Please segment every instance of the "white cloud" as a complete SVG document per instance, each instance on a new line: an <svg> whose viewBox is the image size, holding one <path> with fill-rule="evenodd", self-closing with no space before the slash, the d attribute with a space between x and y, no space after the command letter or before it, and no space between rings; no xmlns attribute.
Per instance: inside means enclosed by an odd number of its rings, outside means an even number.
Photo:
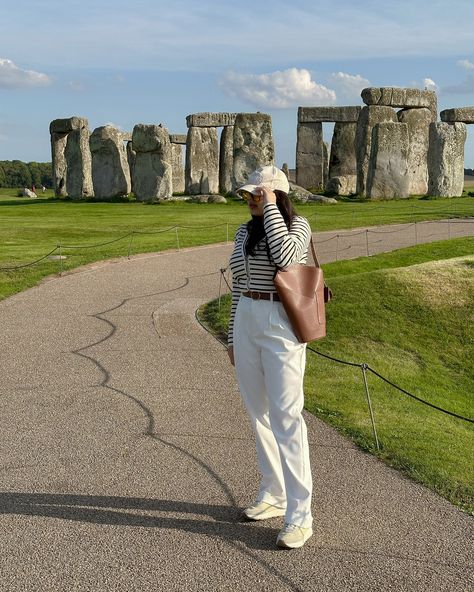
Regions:
<svg viewBox="0 0 474 592"><path fill-rule="evenodd" d="M430 78L425 78L421 81L413 81L411 84L412 87L419 88L419 89L432 91L439 92L439 89L440 90L438 85L435 81Z"/></svg>
<svg viewBox="0 0 474 592"><path fill-rule="evenodd" d="M339 91L347 98L360 98L360 94L363 89L371 86L370 81L359 74L353 75L342 72L338 72L336 73L332 73L330 77L331 82L336 88Z"/></svg>
<svg viewBox="0 0 474 592"><path fill-rule="evenodd" d="M22 88L44 86L51 84L52 78L45 74L31 70L25 70L18 67L12 60L4 58L0 58L0 87L7 88Z"/></svg>
<svg viewBox="0 0 474 592"><path fill-rule="evenodd" d="M463 59L465 60L458 60L458 65L467 70L473 70L474 68L474 62L471 61L467 59Z"/></svg>
<svg viewBox="0 0 474 592"><path fill-rule="evenodd" d="M276 109L285 109L302 105L311 106L333 104L336 100L336 92L312 80L310 72L305 69L290 68L286 70L257 75L253 74L240 74L233 71L227 72L219 83L225 92L259 108Z"/></svg>
<svg viewBox="0 0 474 592"><path fill-rule="evenodd" d="M424 78L423 81L423 89L437 92L439 89L438 85L430 78Z"/></svg>

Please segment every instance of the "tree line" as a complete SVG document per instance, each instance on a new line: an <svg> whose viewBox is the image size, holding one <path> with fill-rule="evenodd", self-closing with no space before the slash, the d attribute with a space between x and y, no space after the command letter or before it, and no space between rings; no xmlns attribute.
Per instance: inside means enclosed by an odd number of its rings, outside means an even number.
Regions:
<svg viewBox="0 0 474 592"><path fill-rule="evenodd" d="M36 188L43 186L49 188L53 187L52 162L43 163L31 162L26 163L18 160L8 161L0 161L0 187L11 188L21 188L26 187L30 188L34 185Z"/></svg>

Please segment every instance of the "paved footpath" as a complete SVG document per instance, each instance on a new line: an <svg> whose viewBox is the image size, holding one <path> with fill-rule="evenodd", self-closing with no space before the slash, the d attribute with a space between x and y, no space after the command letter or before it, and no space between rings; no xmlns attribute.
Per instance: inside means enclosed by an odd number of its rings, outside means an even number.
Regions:
<svg viewBox="0 0 474 592"><path fill-rule="evenodd" d="M253 437L239 399L235 378L224 348L194 320L197 307L218 294L220 267L226 267L231 245L217 245L93 265L51 281L0 302L1 347L0 352L0 592L151 591L398 591L455 592L472 590L471 519L437 495L405 478L357 448L319 420L307 414L314 481L314 536L302 550L279 550L274 546L281 518L255 524L240 521L240 509L253 499L257 484ZM339 240L326 233L316 235L322 261L365 254L368 236L370 253L411 243L473 233L473 223L454 222L419 224L417 228L384 227L361 233L341 231Z"/></svg>

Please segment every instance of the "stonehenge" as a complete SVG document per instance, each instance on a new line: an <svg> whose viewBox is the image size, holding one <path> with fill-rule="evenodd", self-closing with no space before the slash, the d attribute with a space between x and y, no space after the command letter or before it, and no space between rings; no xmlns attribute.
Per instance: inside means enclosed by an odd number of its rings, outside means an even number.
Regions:
<svg viewBox="0 0 474 592"><path fill-rule="evenodd" d="M296 166L293 179L299 187L341 195L357 195L371 199L394 199L412 195L455 196L462 194L464 182L464 146L466 138L466 125L474 123L474 107L462 107L442 110L438 122L437 99L435 92L413 88L373 87L361 90L363 105L299 107L297 114ZM250 172L262 165L274 164L275 154L271 116L263 113L226 113L204 112L186 116L187 134L169 133L164 125L135 124L133 133L122 132L110 125L98 127L90 134L87 118L77 116L52 121L50 127L54 188L57 197L109 199L133 193L139 201L154 201L171 198L172 194L213 195L231 193L245 181ZM323 139L323 123L334 123L330 146ZM285 174L289 177L290 171L285 163Z"/></svg>
<svg viewBox="0 0 474 592"><path fill-rule="evenodd" d="M449 196L461 195L463 187L465 124L474 123L474 107L448 109L441 112L440 117L444 126L437 122L437 99L436 92L411 88L382 87L362 89L361 97L365 105L361 107L299 107L298 112L296 163L296 178L298 184L308 188L318 187L339 195L357 194L372 199L387 199L427 194ZM324 145L322 130L322 122L334 122L334 126L326 181Z"/></svg>

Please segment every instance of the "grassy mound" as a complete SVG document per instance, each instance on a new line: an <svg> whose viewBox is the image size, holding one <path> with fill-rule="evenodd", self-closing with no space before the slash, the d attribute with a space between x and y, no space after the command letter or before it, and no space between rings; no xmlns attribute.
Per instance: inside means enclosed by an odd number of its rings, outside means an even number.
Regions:
<svg viewBox="0 0 474 592"><path fill-rule="evenodd" d="M474 384L473 364L474 350L474 239L468 238L413 247L374 257L325 265L325 272L335 296L327 309L328 338L310 345L321 352L353 363L365 363L392 382L435 405L466 417L473 417L472 395ZM305 388L307 409L349 436L362 448L375 453L390 464L469 511L473 510L473 424L446 415L410 398L369 373L368 380L381 450L376 452L361 368L342 365L309 352ZM219 310L216 301L206 308L205 315L216 331L225 332L229 309L227 297Z"/></svg>

